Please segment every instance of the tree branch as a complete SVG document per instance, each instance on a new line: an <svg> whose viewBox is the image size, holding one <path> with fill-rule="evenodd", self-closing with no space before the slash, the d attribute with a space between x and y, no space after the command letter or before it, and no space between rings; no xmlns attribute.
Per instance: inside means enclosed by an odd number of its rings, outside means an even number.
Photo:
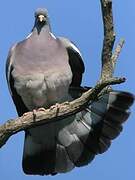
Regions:
<svg viewBox="0 0 135 180"><path fill-rule="evenodd" d="M18 119L9 120L4 124L0 126L0 147L1 147L6 143L9 138L9 137L18 132L26 129L50 122L53 122L57 120L61 120L66 117L70 115L72 115L84 109L90 101L97 99L99 94L103 88L109 85L118 84L125 82L125 78L113 78L99 83L93 88L86 92L79 98L71 102L65 102L61 104L59 104L59 107L50 107L50 109L46 109L45 111L40 111L32 112L27 113L27 115L23 115L22 117L16 118Z"/></svg>
<svg viewBox="0 0 135 180"><path fill-rule="evenodd" d="M112 50L114 45L115 37L113 22L112 5L112 1L110 0L100 0L101 4L102 15L104 28L104 38L103 42L102 57L102 65L101 78L102 80L106 79L111 78L114 71L113 69L113 65L111 60L112 54Z"/></svg>

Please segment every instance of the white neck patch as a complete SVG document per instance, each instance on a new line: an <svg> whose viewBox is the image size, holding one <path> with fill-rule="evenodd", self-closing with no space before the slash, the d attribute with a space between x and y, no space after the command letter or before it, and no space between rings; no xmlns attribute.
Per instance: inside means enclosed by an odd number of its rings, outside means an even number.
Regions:
<svg viewBox="0 0 135 180"><path fill-rule="evenodd" d="M33 34L31 33L25 38L27 39Z"/></svg>
<svg viewBox="0 0 135 180"><path fill-rule="evenodd" d="M51 36L55 39L57 38L53 35L55 34L53 34L50 32L49 32Z"/></svg>

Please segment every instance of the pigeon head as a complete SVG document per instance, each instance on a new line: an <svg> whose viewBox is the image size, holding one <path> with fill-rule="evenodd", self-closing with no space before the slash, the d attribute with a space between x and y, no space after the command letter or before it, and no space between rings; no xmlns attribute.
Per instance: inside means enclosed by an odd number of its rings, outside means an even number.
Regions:
<svg viewBox="0 0 135 180"><path fill-rule="evenodd" d="M35 18L38 23L46 23L48 19L48 14L47 10L42 8L38 8L35 12Z"/></svg>
<svg viewBox="0 0 135 180"><path fill-rule="evenodd" d="M38 8L35 12L35 23L34 28L36 28L38 32L39 33L40 33L43 27L49 27L50 29L49 18L48 14L47 9L42 8Z"/></svg>

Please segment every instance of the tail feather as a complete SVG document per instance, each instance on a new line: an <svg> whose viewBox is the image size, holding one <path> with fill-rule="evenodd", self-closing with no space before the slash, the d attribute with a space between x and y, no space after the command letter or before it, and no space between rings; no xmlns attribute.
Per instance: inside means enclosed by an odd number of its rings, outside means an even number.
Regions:
<svg viewBox="0 0 135 180"><path fill-rule="evenodd" d="M120 91L113 91L109 93L109 96L108 103L120 108L124 110L125 108L125 110L130 108L132 105L134 101L135 97L134 95L128 92ZM106 96L108 96L107 94Z"/></svg>
<svg viewBox="0 0 135 180"><path fill-rule="evenodd" d="M105 113L105 118L109 120L111 120L121 123L125 122L128 118L130 114L130 111L129 111L125 109L125 110L118 107L117 107L110 105L108 110L106 114Z"/></svg>
<svg viewBox="0 0 135 180"><path fill-rule="evenodd" d="M70 126L67 129L67 131L65 130L66 128L60 132L58 138L60 143L64 145L62 146L65 146L67 153L70 159L74 164L76 166L80 166L88 164L92 159L93 161L93 159L95 155L88 150L87 147L86 148L76 132L72 133L70 132L72 131L68 131L68 129L72 129L73 131L73 129L72 125L68 125ZM66 139L65 137L66 135Z"/></svg>
<svg viewBox="0 0 135 180"><path fill-rule="evenodd" d="M75 165L78 159L81 155L81 151L82 152L84 147L83 146L83 145L78 138L76 134L72 134L65 128L62 130L61 130L58 136L58 140L60 143L61 144L65 147L68 155L71 161L72 161Z"/></svg>
<svg viewBox="0 0 135 180"><path fill-rule="evenodd" d="M45 145L42 143L38 143L27 130L25 133L24 151L23 154L23 159L22 163L23 169L26 174L35 174L44 175L53 174L55 171L55 162L56 154L55 145L54 147L50 149L46 149Z"/></svg>
<svg viewBox="0 0 135 180"><path fill-rule="evenodd" d="M114 139L119 135L122 130L123 129L121 124L116 122L104 120L104 122L102 130L102 134L112 140Z"/></svg>
<svg viewBox="0 0 135 180"><path fill-rule="evenodd" d="M60 173L64 173L70 171L75 167L74 163L70 160L66 150L64 146L58 143L57 142L56 156L56 160L55 171Z"/></svg>
<svg viewBox="0 0 135 180"><path fill-rule="evenodd" d="M100 139L99 137L98 145L98 149L97 149L99 154L103 153L108 150L108 149L111 145L111 140L107 137L103 135L101 135Z"/></svg>
<svg viewBox="0 0 135 180"><path fill-rule="evenodd" d="M92 161L96 154L103 153L110 147L112 140L118 136L122 130L122 125L128 118L130 114L129 108L133 103L134 97L131 93L119 91L113 91L109 93L102 96L99 100L92 102L82 111L78 113L74 116L72 116L64 120L55 122L50 125L45 125L41 129L42 133L41 133L39 141L37 142L38 139L26 132L24 147L23 164L23 168L25 173L30 174L41 174L39 175L50 174L54 175L57 173L63 173L67 172L71 170L76 166L78 167L86 165ZM87 89L80 90L78 89L72 93L72 96L78 97L83 92Z"/></svg>

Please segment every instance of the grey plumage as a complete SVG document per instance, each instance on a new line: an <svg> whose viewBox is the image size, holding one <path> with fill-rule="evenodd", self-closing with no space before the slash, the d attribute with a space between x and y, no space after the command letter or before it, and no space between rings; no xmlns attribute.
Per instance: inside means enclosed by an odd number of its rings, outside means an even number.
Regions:
<svg viewBox="0 0 135 180"><path fill-rule="evenodd" d="M90 102L87 108L82 111L81 112L59 121L50 123L37 127L29 129L25 131L25 136L23 158L23 169L26 174L33 174L46 175L50 174L54 175L58 173L64 173L72 170L75 166L79 167L80 166L86 165L93 160L96 154L105 152L109 148L112 139L116 138L122 130L122 123L128 118L129 114L128 110L132 104L134 98L132 94L119 91L114 91L105 95L95 102ZM72 42L65 38L56 38L51 32L47 10L38 9L35 14L35 24L31 34L24 40L18 43L12 47L9 53L6 66L6 74L9 88L19 116L28 111L42 107L48 108L55 103L60 103L66 101L70 101L78 97L88 89L81 87L82 75L84 72L84 66L81 54L76 46Z"/></svg>

